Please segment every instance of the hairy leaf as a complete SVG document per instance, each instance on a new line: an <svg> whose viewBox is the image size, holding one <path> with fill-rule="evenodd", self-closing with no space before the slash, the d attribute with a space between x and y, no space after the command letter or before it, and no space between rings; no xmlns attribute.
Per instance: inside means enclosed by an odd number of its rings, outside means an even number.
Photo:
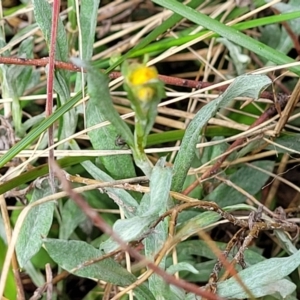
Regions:
<svg viewBox="0 0 300 300"><path fill-rule="evenodd" d="M87 0L81 2L79 20L80 20L81 34L81 58L86 61L90 61L92 57L93 49L93 45L95 37L95 33L97 21L98 9L100 0ZM81 83L82 78L86 79L86 74L83 74L77 73L75 87L75 91L79 91L81 88L82 81Z"/></svg>
<svg viewBox="0 0 300 300"><path fill-rule="evenodd" d="M269 178L269 175L253 168L250 166L243 166L229 177L228 181L233 183L250 194L254 195L259 192ZM224 183L222 183L212 192L205 198L211 201L217 202L219 206L224 207L224 206L242 203L246 201L247 197L234 188ZM251 163L255 166L259 167L264 170L271 172L274 167L274 161L258 161Z"/></svg>
<svg viewBox="0 0 300 300"><path fill-rule="evenodd" d="M199 138L200 131L210 118L214 116L218 109L227 105L233 98L240 96L248 97L256 99L259 95L262 89L266 88L271 82L267 76L261 75L244 75L237 77L234 81L221 96L205 105L196 115L189 125L183 138L182 143L174 164L174 173L175 173L172 184L172 190L176 191L180 191L183 186L185 178L190 167L195 154L195 148Z"/></svg>
<svg viewBox="0 0 300 300"><path fill-rule="evenodd" d="M255 297L260 297L278 292L284 297L292 293L297 286L283 278L288 275L300 265L300 249L295 254L288 257L280 258L272 258L256 264L239 272L239 275L244 284L248 287ZM219 283L217 291L219 296L229 298L235 298L240 299L247 298L248 296L238 282L233 277L223 282Z"/></svg>
<svg viewBox="0 0 300 300"><path fill-rule="evenodd" d="M143 237L150 235L154 237L150 249L145 246L146 257L150 251L151 255L157 250L151 249L159 243L160 245L165 239L167 229L165 225L161 229L159 224L155 231L151 232L150 229L151 224L162 214L167 210L167 204L169 199L169 195L172 173L170 168L164 166L165 159L160 159L153 170L150 181L150 187L151 191L149 197L143 197L140 206L142 209L139 208L137 212L138 215L129 219L119 220L114 224L113 229L124 241L128 242L141 239ZM119 245L111 238L101 244L100 248L104 250L106 253L115 250Z"/></svg>
<svg viewBox="0 0 300 300"><path fill-rule="evenodd" d="M59 266L63 268L69 272L82 277L91 278L95 278L99 280L103 280L110 283L124 287L131 284L137 280L137 278L122 267L112 258L107 258L98 262L96 260L102 256L102 252L88 244L81 241L69 241L53 239L45 239L44 242L45 247L52 259L59 264ZM139 299L151 300L155 299L145 284L135 287L134 291Z"/></svg>
<svg viewBox="0 0 300 300"><path fill-rule="evenodd" d="M30 258L39 251L42 245L42 239L47 236L51 226L53 217L54 206L54 202L48 202L43 204L33 207L29 212L24 222L19 235L16 246L16 252L18 260L20 267L23 267ZM48 195L52 195L52 191L47 180L43 180L40 188L36 187L33 192L31 202L36 201Z"/></svg>

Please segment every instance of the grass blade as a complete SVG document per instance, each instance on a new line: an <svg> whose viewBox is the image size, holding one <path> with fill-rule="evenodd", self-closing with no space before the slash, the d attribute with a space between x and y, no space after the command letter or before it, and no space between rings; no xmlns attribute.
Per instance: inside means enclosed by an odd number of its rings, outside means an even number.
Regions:
<svg viewBox="0 0 300 300"><path fill-rule="evenodd" d="M176 1L172 0L153 0L153 2L159 5L169 9L177 13L199 25L204 27L212 31L245 48L277 64L285 64L295 62L294 60L280 52L246 35L235 29L225 25L216 20L209 17L204 14L199 12ZM290 67L289 70L300 76L300 67Z"/></svg>

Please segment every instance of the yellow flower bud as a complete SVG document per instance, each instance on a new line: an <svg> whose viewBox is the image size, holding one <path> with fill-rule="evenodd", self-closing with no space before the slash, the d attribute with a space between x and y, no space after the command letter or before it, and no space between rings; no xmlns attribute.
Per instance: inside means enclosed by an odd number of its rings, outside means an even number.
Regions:
<svg viewBox="0 0 300 300"><path fill-rule="evenodd" d="M146 84L150 81L159 79L158 78L158 74L155 68L153 67L149 67L141 65L134 69L130 74L128 79L128 83L135 86L136 85L141 85Z"/></svg>
<svg viewBox="0 0 300 300"><path fill-rule="evenodd" d="M137 90L137 96L140 101L145 102L151 101L155 94L155 89L153 87L149 86L143 86Z"/></svg>

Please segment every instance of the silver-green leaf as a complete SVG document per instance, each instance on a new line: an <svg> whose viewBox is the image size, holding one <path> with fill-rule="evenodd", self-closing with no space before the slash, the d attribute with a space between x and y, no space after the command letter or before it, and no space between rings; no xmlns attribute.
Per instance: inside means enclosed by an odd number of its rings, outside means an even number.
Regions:
<svg viewBox="0 0 300 300"><path fill-rule="evenodd" d="M196 115L189 125L183 138L182 143L174 164L174 171L175 173L172 184L172 190L177 191L181 191L185 178L190 167L195 154L195 148L199 138L200 131L210 118L214 116L219 108L224 107L233 99L240 96L254 98L252 99L257 99L261 91L267 87L272 82L266 75L243 75L236 78L223 94L203 107Z"/></svg>

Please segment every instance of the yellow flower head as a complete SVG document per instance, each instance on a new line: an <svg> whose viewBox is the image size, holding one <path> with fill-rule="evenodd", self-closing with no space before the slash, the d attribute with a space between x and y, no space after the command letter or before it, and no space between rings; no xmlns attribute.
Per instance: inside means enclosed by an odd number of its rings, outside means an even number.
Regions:
<svg viewBox="0 0 300 300"><path fill-rule="evenodd" d="M143 85L148 83L153 80L157 80L158 78L158 74L155 68L153 67L149 67L142 65L141 65L133 69L130 73L128 77L128 82L129 84L134 86L139 85Z"/></svg>
<svg viewBox="0 0 300 300"><path fill-rule="evenodd" d="M161 98L165 96L163 83L159 80L157 71L155 67L148 67L144 64L140 64L136 63L130 64L124 62L122 69L122 73L125 79L125 84L124 86L128 93L130 99L132 103L136 106L143 106L143 110L144 109L153 103L159 102Z"/></svg>

